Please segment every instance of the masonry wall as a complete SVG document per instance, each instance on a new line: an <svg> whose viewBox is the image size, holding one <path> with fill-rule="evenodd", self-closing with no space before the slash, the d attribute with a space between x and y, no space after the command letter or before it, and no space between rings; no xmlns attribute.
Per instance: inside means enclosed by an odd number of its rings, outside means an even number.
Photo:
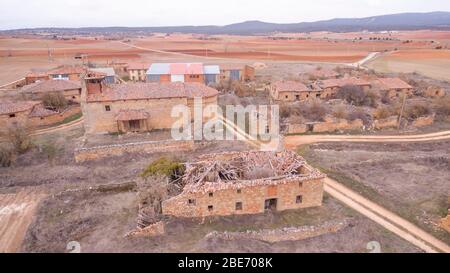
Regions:
<svg viewBox="0 0 450 273"><path fill-rule="evenodd" d="M65 119L72 116L80 113L81 111L80 106L73 106L60 113L56 113L52 115L44 117L33 117L29 118L28 126L35 128L38 127L48 126L63 122Z"/></svg>
<svg viewBox="0 0 450 273"><path fill-rule="evenodd" d="M78 103L80 103L81 99L81 88L79 89L73 89L69 90L61 91L64 96L67 99L65 100L72 101ZM25 96L32 100L41 100L46 94L51 93L60 93L58 92L38 92L40 93L36 93L28 94Z"/></svg>
<svg viewBox="0 0 450 273"><path fill-rule="evenodd" d="M277 211L306 208L309 207L321 206L323 197L323 179L312 179L301 182L300 178L284 180L277 181L275 185L266 185L252 186L245 183L235 184L229 188L210 191L206 190L201 192L193 193L189 193L185 192L171 199L164 201L162 205L163 214L179 217L197 217L258 214L265 212L265 201L268 199L278 198ZM242 210L236 210L236 202L242 202ZM298 196L302 196L302 203L296 203ZM195 200L195 204L188 203L190 199ZM208 206L213 206L213 210L209 210ZM213 194L212 198L209 193Z"/></svg>
<svg viewBox="0 0 450 273"><path fill-rule="evenodd" d="M188 151L194 149L194 141L152 141L150 142L145 142L133 143L114 145L102 146L90 148L84 148L75 150L75 159L77 163L82 162L123 155L127 153L155 153L160 152L183 151Z"/></svg>
<svg viewBox="0 0 450 273"><path fill-rule="evenodd" d="M15 113L15 117L10 117L9 114L4 115L0 115L0 134L5 133L7 132L10 127L15 126L27 127L28 125L28 116L30 112L30 110L26 111L20 112Z"/></svg>

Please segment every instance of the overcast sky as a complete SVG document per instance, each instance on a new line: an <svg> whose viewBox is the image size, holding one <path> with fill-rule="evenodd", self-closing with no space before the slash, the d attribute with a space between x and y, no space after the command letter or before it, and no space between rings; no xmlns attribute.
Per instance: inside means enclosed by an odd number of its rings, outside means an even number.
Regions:
<svg viewBox="0 0 450 273"><path fill-rule="evenodd" d="M167 26L190 25L222 25L251 20L258 20L277 23L294 23L346 17L363 17L386 14L408 12L450 11L450 0L307 0L166 0L54 0L0 0L0 29L5 29L45 27L75 27L98 26Z"/></svg>

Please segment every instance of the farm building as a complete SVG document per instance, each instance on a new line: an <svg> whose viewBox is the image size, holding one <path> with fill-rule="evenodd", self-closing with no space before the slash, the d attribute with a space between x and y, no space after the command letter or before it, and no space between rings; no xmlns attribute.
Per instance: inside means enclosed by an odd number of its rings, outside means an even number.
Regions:
<svg viewBox="0 0 450 273"><path fill-rule="evenodd" d="M86 72L86 68L82 66L62 66L64 67L57 68L52 70L46 73L48 74L50 79L68 80L77 81L81 81L82 75Z"/></svg>
<svg viewBox="0 0 450 273"><path fill-rule="evenodd" d="M404 95L409 96L413 95L413 87L399 78L380 78L376 80L375 85L378 86L381 92L386 95L390 98L402 97Z"/></svg>
<svg viewBox="0 0 450 273"><path fill-rule="evenodd" d="M331 92L325 92L319 87L315 84L310 84L306 85L302 83L293 81L278 81L271 85L270 92L271 98L275 101L284 101L288 102L299 101L318 98L325 99L331 96Z"/></svg>
<svg viewBox="0 0 450 273"><path fill-rule="evenodd" d="M31 72L25 76L25 84L27 85L32 84L38 81L45 81L50 79L48 74L45 72Z"/></svg>
<svg viewBox="0 0 450 273"><path fill-rule="evenodd" d="M367 91L371 89L372 85L371 83L365 80L358 78L352 77L348 77L350 78L330 79L319 81L316 84L322 89L325 96L330 96L338 92L342 87L347 86L356 86L360 87L364 90Z"/></svg>
<svg viewBox="0 0 450 273"><path fill-rule="evenodd" d="M126 70L128 74L129 79L134 82L145 82L146 80L146 73L150 66L149 64L141 63L131 63L127 65Z"/></svg>
<svg viewBox="0 0 450 273"><path fill-rule="evenodd" d="M203 84L195 83L144 83L110 84L104 83L104 76L88 74L85 80L85 84L82 95L82 107L85 118L85 129L88 134L123 132L141 132L150 131L156 129L170 129L177 119L172 117L171 114L173 107L183 105L190 107L193 114L194 98L202 98L203 106L210 105L217 105L218 91Z"/></svg>
<svg viewBox="0 0 450 273"><path fill-rule="evenodd" d="M0 134L7 132L8 129L14 127L21 127L31 129L56 124L61 122L66 118L80 112L79 106L72 106L60 112L54 110L46 109L41 102L33 101L10 101L2 100L0 103Z"/></svg>
<svg viewBox="0 0 450 273"><path fill-rule="evenodd" d="M188 164L182 183L185 187L179 195L167 200L162 203L162 214L180 217L199 217L258 214L268 211L279 211L299 209L318 206L322 206L323 192L323 186L325 175L309 166L304 160L293 152L233 152L200 156L197 162Z"/></svg>
<svg viewBox="0 0 450 273"><path fill-rule="evenodd" d="M43 98L45 94L52 93L62 93L67 100L78 103L80 102L81 90L81 86L80 82L76 81L66 80L48 80L46 81L42 81L27 85L21 88L20 91L23 94L29 99L34 100L39 100Z"/></svg>
<svg viewBox="0 0 450 273"><path fill-rule="evenodd" d="M105 75L105 83L113 84L116 83L116 74L113 67L106 67L104 68L90 68L89 70L93 71L94 72L101 73Z"/></svg>
<svg viewBox="0 0 450 273"><path fill-rule="evenodd" d="M220 67L220 80L223 81L250 81L254 80L255 76L255 68L251 66L247 65L232 65L222 64Z"/></svg>
<svg viewBox="0 0 450 273"><path fill-rule="evenodd" d="M191 82L204 83L204 76L203 65L199 63L153 63L147 73L147 82Z"/></svg>
<svg viewBox="0 0 450 273"><path fill-rule="evenodd" d="M205 65L204 68L205 80L205 84L207 85L217 83L219 82L220 68L219 66L215 65Z"/></svg>

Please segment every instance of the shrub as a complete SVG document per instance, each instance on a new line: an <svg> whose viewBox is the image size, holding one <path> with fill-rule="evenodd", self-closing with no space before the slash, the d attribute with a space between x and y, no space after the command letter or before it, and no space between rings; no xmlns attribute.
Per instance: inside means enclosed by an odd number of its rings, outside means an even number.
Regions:
<svg viewBox="0 0 450 273"><path fill-rule="evenodd" d="M417 118L429 115L431 112L430 108L426 105L422 103L414 103L416 104L409 105L405 107L404 116L405 117L409 119L417 119Z"/></svg>
<svg viewBox="0 0 450 273"><path fill-rule="evenodd" d="M153 162L142 172L141 177L146 178L150 177L151 176L162 176L160 175L166 176L172 178L176 178L181 175L184 171L184 165L178 162L173 161L163 157Z"/></svg>
<svg viewBox="0 0 450 273"><path fill-rule="evenodd" d="M56 158L58 151L58 147L52 143L47 143L42 146L42 150L47 157L48 161L52 164L54 163L54 159Z"/></svg>
<svg viewBox="0 0 450 273"><path fill-rule="evenodd" d="M436 111L438 115L449 116L450 116L450 97L448 96L442 99L437 99L437 106Z"/></svg>
<svg viewBox="0 0 450 273"><path fill-rule="evenodd" d="M11 166L14 161L15 157L15 153L14 153L13 149L10 148L5 146L0 146L0 166L3 167L7 167Z"/></svg>
<svg viewBox="0 0 450 273"><path fill-rule="evenodd" d="M66 99L62 93L60 92L56 92L58 93L48 93L43 96L42 100L45 107L57 109L59 110L64 108L66 107L68 103Z"/></svg>
<svg viewBox="0 0 450 273"><path fill-rule="evenodd" d="M313 101L315 102L309 102L303 105L301 105L295 110L297 110L296 115L300 115L309 120L314 121L323 121L329 111L328 107L324 104L318 101Z"/></svg>
<svg viewBox="0 0 450 273"><path fill-rule="evenodd" d="M357 106L366 106L375 107L377 106L377 102L379 98L377 93L372 91L364 91L361 87L353 85L346 85L348 86L343 86L337 93L337 98L345 100L349 103L350 103Z"/></svg>
<svg viewBox="0 0 450 273"><path fill-rule="evenodd" d="M29 150L32 146L31 139L28 130L24 127L17 126L15 127L10 127L7 133L7 138L14 148L16 152L20 154L24 153Z"/></svg>
<svg viewBox="0 0 450 273"><path fill-rule="evenodd" d="M339 119L346 119L348 117L348 113L346 107L344 106L339 106L335 108L333 112L333 116Z"/></svg>
<svg viewBox="0 0 450 273"><path fill-rule="evenodd" d="M348 115L348 119L351 121L353 121L359 119L363 121L364 125L370 125L372 121L371 117L369 114L362 110L357 110L352 112Z"/></svg>
<svg viewBox="0 0 450 273"><path fill-rule="evenodd" d="M385 119L392 116L396 114L395 110L391 107L388 107L384 106L379 108L374 111L373 116L376 119Z"/></svg>

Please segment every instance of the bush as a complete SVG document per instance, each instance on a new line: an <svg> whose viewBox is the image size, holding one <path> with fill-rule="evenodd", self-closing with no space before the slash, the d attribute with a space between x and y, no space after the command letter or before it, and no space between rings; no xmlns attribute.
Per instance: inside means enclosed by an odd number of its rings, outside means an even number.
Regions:
<svg viewBox="0 0 450 273"><path fill-rule="evenodd" d="M9 141L12 145L17 153L22 154L28 151L32 146L31 139L28 131L26 128L17 126L17 127L10 127L7 133L7 137Z"/></svg>
<svg viewBox="0 0 450 273"><path fill-rule="evenodd" d="M362 110L357 110L353 112L351 112L348 116L348 120L353 121L359 119L363 121L364 125L370 125L372 122L371 116L369 114Z"/></svg>
<svg viewBox="0 0 450 273"><path fill-rule="evenodd" d="M329 108L323 103L319 101L315 101L311 102L305 102L296 104L295 106L291 108L291 115L303 116L306 119L312 121L323 121L329 111Z"/></svg>
<svg viewBox="0 0 450 273"><path fill-rule="evenodd" d="M184 165L178 162L173 161L163 157L153 162L142 172L141 177L146 178L150 177L151 176L161 176L161 175L176 179L178 177L184 172Z"/></svg>
<svg viewBox="0 0 450 273"><path fill-rule="evenodd" d="M374 111L373 116L376 119L385 119L390 117L396 114L396 110L391 107L386 107L384 106L379 108Z"/></svg>
<svg viewBox="0 0 450 273"><path fill-rule="evenodd" d="M58 152L58 147L52 143L47 143L42 146L42 150L47 157L48 161L53 165Z"/></svg>
<svg viewBox="0 0 450 273"><path fill-rule="evenodd" d="M67 100L61 92L57 92L59 93L48 93L43 96L42 100L45 107L50 108L56 109L60 110L66 107L68 104Z"/></svg>
<svg viewBox="0 0 450 273"><path fill-rule="evenodd" d="M431 112L430 108L426 105L422 103L414 103L416 104L409 105L405 107L404 116L405 117L409 119L416 119L420 117L426 116L431 114Z"/></svg>
<svg viewBox="0 0 450 273"><path fill-rule="evenodd" d="M436 111L438 115L446 116L450 116L450 97L448 96L442 99L437 99L437 106Z"/></svg>
<svg viewBox="0 0 450 273"><path fill-rule="evenodd" d="M377 102L379 98L377 93L372 91L364 91L361 87L353 85L346 85L348 86L343 86L337 93L337 98L345 100L349 103L350 103L356 106L366 106L375 107L377 106Z"/></svg>
<svg viewBox="0 0 450 273"><path fill-rule="evenodd" d="M333 112L333 116L339 119L347 119L348 115L348 114L347 110L345 106L338 106Z"/></svg>
<svg viewBox="0 0 450 273"><path fill-rule="evenodd" d="M2 146L0 148L0 166L3 167L7 167L11 166L15 159L15 155L14 150L8 147Z"/></svg>

